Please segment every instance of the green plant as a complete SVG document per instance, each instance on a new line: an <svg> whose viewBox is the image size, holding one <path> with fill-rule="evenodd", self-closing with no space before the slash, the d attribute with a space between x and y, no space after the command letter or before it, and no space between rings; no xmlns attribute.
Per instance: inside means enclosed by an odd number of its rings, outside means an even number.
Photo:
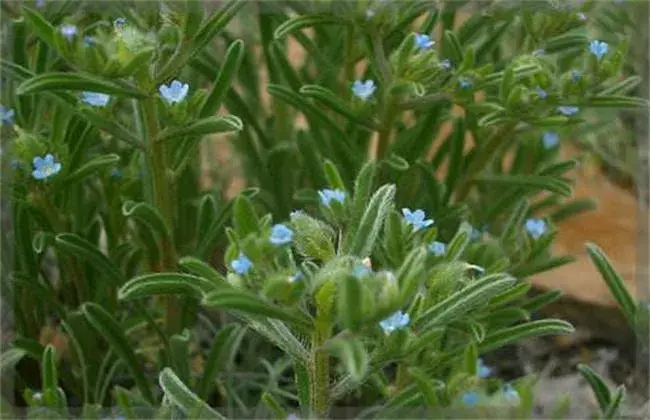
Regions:
<svg viewBox="0 0 650 420"><path fill-rule="evenodd" d="M3 191L10 191L14 255L3 254L3 295L11 298L17 333L2 368L17 366L19 391L35 417L45 409L66 416L65 405L82 407L85 415L97 415L102 407L117 405L126 417L221 416L285 415L291 410L322 417L340 403L368 407L364 415L393 416L425 403L432 410L465 409L475 401L485 410L508 408L515 396L524 402L515 415L530 415L531 397L524 380L512 388L495 379L476 378L478 354L531 335L571 332L572 327L561 320L529 320L530 314L560 295L555 291L529 300L527 277L573 261L551 253L555 222L592 207L590 201L572 200L569 173L578 160L560 161L554 139L570 127L582 127L585 108L645 108L646 101L624 95L629 80L618 81L628 41L607 47L586 37L579 13L540 2L538 10L504 2L483 3L461 26L454 25L466 2L447 2L434 9L429 1L226 2L213 10L197 0L179 2L47 2L2 4L12 58L2 59L3 97ZM223 187L233 183L225 168L213 172L211 191L200 187L202 149L209 136L226 132L247 187L232 201ZM38 341L44 328L53 323L69 345L59 350ZM300 63L289 57L296 47L307 52ZM441 29L440 47L432 41L435 27ZM501 46L516 45L511 54ZM363 274L368 260L373 271Z"/></svg>

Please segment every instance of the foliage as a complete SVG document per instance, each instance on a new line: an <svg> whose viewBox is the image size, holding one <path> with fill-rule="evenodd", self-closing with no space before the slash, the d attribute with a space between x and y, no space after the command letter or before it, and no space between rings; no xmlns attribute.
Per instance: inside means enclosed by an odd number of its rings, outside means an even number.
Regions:
<svg viewBox="0 0 650 420"><path fill-rule="evenodd" d="M570 172L579 161L560 157L557 140L570 130L583 128L588 110L647 107L646 101L625 95L633 79L619 79L629 41L604 45L586 36L584 14L592 13L591 5L560 8L547 1L528 6L508 1L483 2L377 1L261 2L227 1L217 7L195 0L180 2L68 2L2 3L12 58L2 59L3 188L10 193L13 256L3 259L3 294L12 300L17 335L2 361L3 370L17 367L21 397L31 416L70 416L67 407L81 407L84 417L97 417L104 407L117 407L126 418L304 416L325 417L345 405L365 408L351 415L386 417L477 412L500 416L530 416L533 398L528 377L509 384L485 374L479 355L531 336L571 333L573 327L560 319L532 319L539 308L560 296L556 291L529 299L527 277L573 261L553 253L554 223L593 207L590 202L573 200ZM233 150L245 188L233 199L226 189L234 182L227 168L217 167L206 189L203 168L208 139L216 136ZM68 345L59 347L40 340L44 329L53 329ZM464 6L476 8L466 21L456 26ZM626 315L635 304L618 292ZM621 395L608 395L607 411ZM305 52L299 61L292 51Z"/></svg>

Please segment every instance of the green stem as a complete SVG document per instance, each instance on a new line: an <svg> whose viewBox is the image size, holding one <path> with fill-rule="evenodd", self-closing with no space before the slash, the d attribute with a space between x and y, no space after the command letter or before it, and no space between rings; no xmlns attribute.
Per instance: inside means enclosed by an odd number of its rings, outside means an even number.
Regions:
<svg viewBox="0 0 650 420"><path fill-rule="evenodd" d="M463 179L459 185L456 195L456 202L461 202L466 198L470 191L475 178L501 151L506 149L515 136L510 135L515 126L514 124L507 124L495 131L477 151L468 168L464 175Z"/></svg>
<svg viewBox="0 0 650 420"><path fill-rule="evenodd" d="M384 110L380 121L381 127L379 134L376 157L377 162L386 158L390 147L393 129L393 123L395 119L394 105L390 96L390 94L386 94L384 101Z"/></svg>
<svg viewBox="0 0 650 420"><path fill-rule="evenodd" d="M403 363L399 363L397 369L395 384L395 396L407 385L408 379L407 367Z"/></svg>
<svg viewBox="0 0 650 420"><path fill-rule="evenodd" d="M171 237L161 237L162 259L157 271L165 271L173 269L176 265L177 258L173 241L173 186L168 175L167 154L165 143L157 140L160 129L158 119L155 98L143 100L143 113L146 121L147 143L147 153L149 169L152 181L153 205L157 208L168 228ZM180 331L180 309L177 298L173 296L166 296L165 301L165 325L168 332L172 334Z"/></svg>
<svg viewBox="0 0 650 420"><path fill-rule="evenodd" d="M342 91L341 92L342 97L347 97L349 94L349 84L354 77L355 58L354 53L354 47L355 39L354 26L351 25L346 27L346 33L345 56L343 79L341 86Z"/></svg>
<svg viewBox="0 0 650 420"><path fill-rule="evenodd" d="M328 317L319 316L316 322L316 327L312 337L312 363L310 375L311 375L311 404L312 414L314 418L319 419L327 418L329 407L330 373L330 364L329 355L323 346L326 341L331 335L331 324Z"/></svg>

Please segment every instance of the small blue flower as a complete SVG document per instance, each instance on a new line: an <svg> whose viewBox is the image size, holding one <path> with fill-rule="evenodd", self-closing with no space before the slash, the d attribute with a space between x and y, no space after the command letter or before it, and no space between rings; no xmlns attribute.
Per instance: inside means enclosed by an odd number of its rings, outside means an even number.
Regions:
<svg viewBox="0 0 650 420"><path fill-rule="evenodd" d="M418 49L423 50L429 49L435 45L435 42L431 39L429 35L425 34L415 34L415 43Z"/></svg>
<svg viewBox="0 0 650 420"><path fill-rule="evenodd" d="M14 120L15 112L13 109L9 108L5 108L4 106L0 105L0 119L2 122L2 124L13 124Z"/></svg>
<svg viewBox="0 0 650 420"><path fill-rule="evenodd" d="M593 40L589 45L589 52L595 56L599 60L603 58L607 53L609 49L609 45L605 42L597 40Z"/></svg>
<svg viewBox="0 0 650 420"><path fill-rule="evenodd" d="M579 112L579 108L575 106L559 106L558 108L557 106L557 111L565 116L570 116L574 115Z"/></svg>
<svg viewBox="0 0 650 420"><path fill-rule="evenodd" d="M532 218L525 221L525 228L528 232L534 239L538 239L540 237L545 233L547 228L545 220Z"/></svg>
<svg viewBox="0 0 650 420"><path fill-rule="evenodd" d="M122 173L119 168L115 167L111 169L110 176L113 178L120 178L122 177Z"/></svg>
<svg viewBox="0 0 650 420"><path fill-rule="evenodd" d="M410 317L408 313L403 313L402 311L398 311L389 317L383 320L379 324L383 330L386 335L390 335L393 331L401 329L407 326L410 321Z"/></svg>
<svg viewBox="0 0 650 420"><path fill-rule="evenodd" d="M443 243L438 241L433 241L428 247L429 252L430 252L436 256L439 257L445 254L446 250L446 244Z"/></svg>
<svg viewBox="0 0 650 420"><path fill-rule="evenodd" d="M542 141L545 149L551 149L556 147L559 143L559 136L556 132L548 131L543 133Z"/></svg>
<svg viewBox="0 0 650 420"><path fill-rule="evenodd" d="M573 69L571 73L571 79L573 83L577 83L580 81L581 75L580 71L576 69Z"/></svg>
<svg viewBox="0 0 650 420"><path fill-rule="evenodd" d="M472 83L469 79L465 78L459 78L458 82L461 89L468 89L472 87Z"/></svg>
<svg viewBox="0 0 650 420"><path fill-rule="evenodd" d="M277 245L283 245L291 242L293 238L294 232L284 224L277 224L272 227L270 236L269 240L272 244Z"/></svg>
<svg viewBox="0 0 650 420"><path fill-rule="evenodd" d="M167 101L168 104L173 104L181 102L185 99L189 91L189 86L187 83L183 83L177 80L173 80L169 86L163 84L159 88L159 92L163 98Z"/></svg>
<svg viewBox="0 0 650 420"><path fill-rule="evenodd" d="M546 99L548 95L546 91L540 87L536 87L538 88L535 88L535 91L538 95L540 99Z"/></svg>
<svg viewBox="0 0 650 420"><path fill-rule="evenodd" d="M587 19L587 17L585 13L580 12L576 14L577 18L581 21L586 21Z"/></svg>
<svg viewBox="0 0 650 420"><path fill-rule="evenodd" d="M118 17L120 18L115 19L113 23L115 30L119 30L123 29L126 25L127 23L127 19L123 17Z"/></svg>
<svg viewBox="0 0 650 420"><path fill-rule="evenodd" d="M481 238L483 234L483 232L476 228L472 226L470 226L470 228L469 235L471 240L477 240Z"/></svg>
<svg viewBox="0 0 650 420"><path fill-rule="evenodd" d="M102 93L92 92L82 92L82 101L91 106L98 107L105 107L110 100L110 95Z"/></svg>
<svg viewBox="0 0 650 420"><path fill-rule="evenodd" d="M440 62L440 66L443 70L448 71L451 69L452 65L450 60L449 59L445 59Z"/></svg>
<svg viewBox="0 0 650 420"><path fill-rule="evenodd" d="M475 407L479 402L479 398L480 400L478 393L474 391L470 391L465 393L464 393L461 398L462 403L466 406L472 408L470 407Z"/></svg>
<svg viewBox="0 0 650 420"><path fill-rule="evenodd" d="M402 211L404 218L409 225L413 226L414 231L431 226L435 222L431 219L425 219L425 214L423 210L419 209L412 211L407 208L403 208Z"/></svg>
<svg viewBox="0 0 650 420"><path fill-rule="evenodd" d="M88 46L89 47L94 45L95 43L94 39L93 38L89 36L85 36L83 39L84 46Z"/></svg>
<svg viewBox="0 0 650 420"><path fill-rule="evenodd" d="M363 82L357 79L353 84L352 91L355 96L359 98L363 101L367 101L374 93L376 89L375 82L372 80L367 80Z"/></svg>
<svg viewBox="0 0 650 420"><path fill-rule="evenodd" d="M519 396L518 392L510 383L504 385L503 390L503 394L508 401L514 402L519 400Z"/></svg>
<svg viewBox="0 0 650 420"><path fill-rule="evenodd" d="M544 51L543 47L532 52L532 55L535 56L541 56L545 55L545 49Z"/></svg>
<svg viewBox="0 0 650 420"><path fill-rule="evenodd" d="M63 36L69 40L73 38L77 33L77 27L71 24L67 24L60 27L60 31Z"/></svg>
<svg viewBox="0 0 650 420"><path fill-rule="evenodd" d="M297 273L293 275L288 277L287 281L290 283L294 283L303 279L304 277L303 273L301 272L297 272Z"/></svg>
<svg viewBox="0 0 650 420"><path fill-rule="evenodd" d="M371 274L371 270L366 266L362 264L355 266L352 271L352 275L356 277L361 278Z"/></svg>
<svg viewBox="0 0 650 420"><path fill-rule="evenodd" d="M237 274L244 275L252 268L253 264L249 258L241 252L236 260L231 261L231 267Z"/></svg>
<svg viewBox="0 0 650 420"><path fill-rule="evenodd" d="M33 177L38 180L42 180L52 176L56 174L60 171L62 167L61 163L55 162L54 157L50 154L48 154L43 158L37 156L33 160L34 171L32 173Z"/></svg>
<svg viewBox="0 0 650 420"><path fill-rule="evenodd" d="M345 201L347 195L345 191L338 189L323 189L318 192L320 199L322 204L326 206L330 206L331 202L334 201L341 203Z"/></svg>
<svg viewBox="0 0 650 420"><path fill-rule="evenodd" d="M484 364L483 360L480 357L478 360L478 365L477 374L478 378L483 379L487 378L488 377L492 374L492 369Z"/></svg>

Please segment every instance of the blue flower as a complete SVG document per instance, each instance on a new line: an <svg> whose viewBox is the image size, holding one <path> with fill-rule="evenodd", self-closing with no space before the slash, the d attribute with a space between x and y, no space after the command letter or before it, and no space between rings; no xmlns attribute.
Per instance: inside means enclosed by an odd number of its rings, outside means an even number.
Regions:
<svg viewBox="0 0 650 420"><path fill-rule="evenodd" d="M236 260L231 261L231 267L237 274L244 275L252 268L253 264L249 258L241 252Z"/></svg>
<svg viewBox="0 0 650 420"><path fill-rule="evenodd" d="M540 99L546 99L548 95L546 91L540 87L536 87L538 88L535 88L535 91L538 95Z"/></svg>
<svg viewBox="0 0 650 420"><path fill-rule="evenodd" d="M581 21L586 21L587 19L587 18L586 14L580 12L576 14L577 18Z"/></svg>
<svg viewBox="0 0 650 420"><path fill-rule="evenodd" d="M470 225L469 234L471 240L476 240L480 239L483 233L483 232Z"/></svg>
<svg viewBox="0 0 650 420"><path fill-rule="evenodd" d="M293 283L303 279L304 277L303 273L301 272L297 272L297 273L293 275L288 277L287 281L290 283Z"/></svg>
<svg viewBox="0 0 650 420"><path fill-rule="evenodd" d="M433 241L428 247L429 252L433 253L434 255L439 257L440 256L444 255L446 251L446 244L443 243L438 241Z"/></svg>
<svg viewBox="0 0 650 420"><path fill-rule="evenodd" d="M559 106L558 108L557 106L557 111L565 116L570 116L574 115L579 112L579 108L575 106Z"/></svg>
<svg viewBox="0 0 650 420"><path fill-rule="evenodd" d="M115 19L113 23L113 25L116 30L120 30L124 28L125 27L127 23L127 19L123 17L118 17L120 18Z"/></svg>
<svg viewBox="0 0 650 420"><path fill-rule="evenodd" d="M460 78L458 81L459 85L461 89L468 89L472 87L472 83L469 79L465 78Z"/></svg>
<svg viewBox="0 0 650 420"><path fill-rule="evenodd" d="M589 45L589 52L595 56L599 60L603 58L607 53L609 49L609 45L605 42L597 40L593 40Z"/></svg>
<svg viewBox="0 0 650 420"><path fill-rule="evenodd" d="M409 324L410 320L409 314L398 311L389 317L383 320L379 324L383 330L386 335L390 335L393 331L401 329L405 327Z"/></svg>
<svg viewBox="0 0 650 420"><path fill-rule="evenodd" d="M69 40L73 38L77 33L77 27L71 24L67 24L62 26L61 25L60 30L61 34Z"/></svg>
<svg viewBox="0 0 650 420"><path fill-rule="evenodd" d="M40 9L42 9L45 5L45 0L36 0L36 6Z"/></svg>
<svg viewBox="0 0 650 420"><path fill-rule="evenodd" d="M272 227L271 231L271 235L269 239L270 242L275 245L283 245L291 242L293 238L294 232L289 228L283 224L277 224Z"/></svg>
<svg viewBox="0 0 650 420"><path fill-rule="evenodd" d="M425 50L431 48L435 43L435 42L431 40L430 36L426 34L415 34L415 43L418 49L423 50Z"/></svg>
<svg viewBox="0 0 650 420"><path fill-rule="evenodd" d="M559 143L559 136L556 132L548 131L543 133L542 141L545 149L551 149L556 147Z"/></svg>
<svg viewBox="0 0 650 420"><path fill-rule="evenodd" d="M1 120L3 124L12 124L14 120L15 112L13 109L9 108L5 108L4 106L0 105L0 120Z"/></svg>
<svg viewBox="0 0 650 420"><path fill-rule="evenodd" d="M85 36L83 39L83 41L84 45L89 47L94 45L95 43L94 39L93 38L89 36Z"/></svg>
<svg viewBox="0 0 650 420"><path fill-rule="evenodd" d="M573 69L571 73L571 79L573 83L577 83L580 81L581 75L580 71L575 69Z"/></svg>
<svg viewBox="0 0 650 420"><path fill-rule="evenodd" d="M293 210L295 211L291 211L289 215L290 215L291 218L299 215L303 213L302 210Z"/></svg>
<svg viewBox="0 0 650 420"><path fill-rule="evenodd" d="M189 91L189 86L187 83L183 83L177 80L173 80L169 86L163 84L159 87L159 91L161 95L169 104L173 104L181 102L185 99Z"/></svg>
<svg viewBox="0 0 650 420"><path fill-rule="evenodd" d="M538 239L540 237L545 233L547 228L545 220L532 218L525 221L525 228L528 232L534 239Z"/></svg>
<svg viewBox="0 0 650 420"><path fill-rule="evenodd" d="M352 275L356 277L361 278L367 275L371 274L371 270L366 266L362 264L355 266L352 271Z"/></svg>
<svg viewBox="0 0 650 420"><path fill-rule="evenodd" d="M503 390L503 394L507 400L512 402L517 401L519 400L519 396L518 392L510 383L504 385Z"/></svg>
<svg viewBox="0 0 650 420"><path fill-rule="evenodd" d="M451 69L452 65L450 60L449 59L445 59L440 62L440 66L443 70L448 71Z"/></svg>
<svg viewBox="0 0 650 420"><path fill-rule="evenodd" d="M483 360L480 357L478 360L478 365L477 374L478 378L483 379L487 378L488 377L492 374L492 369L484 364Z"/></svg>
<svg viewBox="0 0 650 420"><path fill-rule="evenodd" d="M113 178L121 178L122 174L122 173L119 168L115 167L111 169L110 176Z"/></svg>
<svg viewBox="0 0 650 420"><path fill-rule="evenodd" d="M38 180L42 180L52 176L56 174L60 171L62 167L61 163L55 162L54 157L50 154L48 154L43 158L37 156L33 160L34 171L32 173L33 177Z"/></svg>
<svg viewBox="0 0 650 420"><path fill-rule="evenodd" d="M346 192L342 190L338 189L323 189L318 192L320 199L322 204L329 207L332 201L336 201L340 203L344 202L346 198Z"/></svg>
<svg viewBox="0 0 650 420"><path fill-rule="evenodd" d="M92 92L82 92L82 101L91 106L98 107L105 107L110 100L110 95L102 93Z"/></svg>
<svg viewBox="0 0 650 420"><path fill-rule="evenodd" d="M532 54L534 56L541 56L545 54L545 50L543 48L533 51Z"/></svg>
<svg viewBox="0 0 650 420"><path fill-rule="evenodd" d="M366 101L373 95L376 90L376 86L374 80L367 80L363 82L357 79L353 84L352 89L353 94L357 97L361 99L362 101Z"/></svg>
<svg viewBox="0 0 650 420"><path fill-rule="evenodd" d="M409 208L403 208L402 211L404 218L409 225L413 226L414 231L431 226L435 222L431 219L425 219L425 214L423 210L419 209L412 212Z"/></svg>
<svg viewBox="0 0 650 420"><path fill-rule="evenodd" d="M472 408L470 407L475 407L479 402L479 396L477 392L473 391L469 391L469 392L464 393L461 398L462 403L466 406Z"/></svg>

